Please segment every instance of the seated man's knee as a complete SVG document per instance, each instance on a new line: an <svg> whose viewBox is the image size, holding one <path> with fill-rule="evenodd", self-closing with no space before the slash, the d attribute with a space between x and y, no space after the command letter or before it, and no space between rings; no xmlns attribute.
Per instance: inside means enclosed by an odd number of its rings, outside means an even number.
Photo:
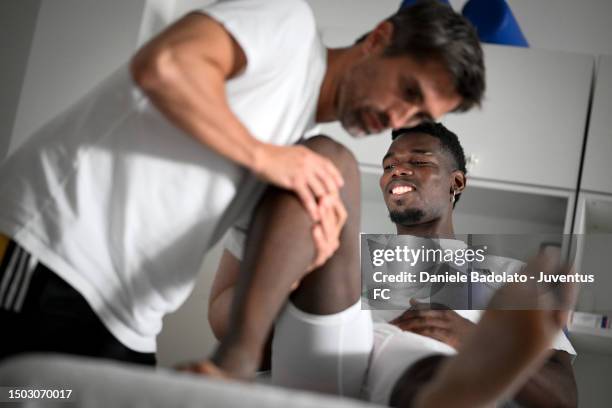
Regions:
<svg viewBox="0 0 612 408"><path fill-rule="evenodd" d="M350 150L340 143L327 136L321 135L307 139L301 143L311 150L325 157L331 161L341 173L344 180L344 187L341 193L345 206L358 209L359 193L359 170L356 159ZM277 211L276 207L280 205L286 206L288 202L293 206L301 205L296 195L289 191L275 186L269 186L260 200L257 208L259 213L261 209L275 207L275 211ZM354 217L350 210L349 216Z"/></svg>
<svg viewBox="0 0 612 408"><path fill-rule="evenodd" d="M350 150L340 143L325 135L320 135L307 139L304 143L308 148L332 161L345 178L345 182L352 182L354 178L358 177L359 172L356 158Z"/></svg>

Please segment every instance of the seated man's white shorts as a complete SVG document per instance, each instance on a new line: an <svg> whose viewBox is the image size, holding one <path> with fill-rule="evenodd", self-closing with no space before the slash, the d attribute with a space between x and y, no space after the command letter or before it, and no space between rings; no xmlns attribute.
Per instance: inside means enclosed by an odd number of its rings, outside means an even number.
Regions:
<svg viewBox="0 0 612 408"><path fill-rule="evenodd" d="M374 345L367 377L366 386L363 391L364 397L371 402L383 405L389 405L391 394L397 382L407 369L421 359L434 355L451 355L456 354L456 350L447 344L431 338L411 332L405 331L389 323L377 322L374 326Z"/></svg>
<svg viewBox="0 0 612 408"><path fill-rule="evenodd" d="M342 312L329 315L315 315L303 312L289 301L275 325L274 338L272 348L272 383L281 386L356 398L360 398L373 345L373 325L370 310L361 310L361 300Z"/></svg>

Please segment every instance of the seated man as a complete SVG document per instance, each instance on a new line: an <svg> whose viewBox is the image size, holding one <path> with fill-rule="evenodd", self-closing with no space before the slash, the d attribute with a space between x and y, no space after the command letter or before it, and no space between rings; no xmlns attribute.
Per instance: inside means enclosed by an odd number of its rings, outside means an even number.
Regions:
<svg viewBox="0 0 612 408"><path fill-rule="evenodd" d="M276 324L272 350L272 381L276 384L356 397L364 396L375 402L397 406L422 405L458 395L457 384L472 386L462 392L467 406L475 406L512 394L517 402L524 406L576 406L576 389L568 353L574 351L563 335L554 342L555 349L544 363L544 357L564 321L545 311L488 311L478 326L451 310L409 310L387 323L377 323L372 327L369 311L361 310L358 298L360 273L357 259L358 203L347 206L348 220L342 232L339 249L323 267L303 277ZM428 124L398 132L383 162L384 171L381 182L384 198L399 234L433 237L454 235L452 217L455 202L465 187L465 157L456 136L439 124ZM296 226L308 218L299 203L289 195L279 191L268 193L256 214L246 242L246 255L242 256L243 238L236 229L229 238L213 288L209 318L214 331L219 338L233 334L228 326L230 308L227 299L232 297L239 268L248 273L250 260L257 259L276 269L281 281L295 267L296 254L308 251L309 241L300 239ZM493 335L506 341L491 345ZM450 359L445 356L456 353L456 348L461 350L460 355ZM275 232L266 227L270 223L279 225ZM530 341L543 341L531 349ZM543 334L542 327L553 327ZM492 384L485 390L480 384ZM250 305L257 310L257 302ZM233 317L241 316L234 311Z"/></svg>

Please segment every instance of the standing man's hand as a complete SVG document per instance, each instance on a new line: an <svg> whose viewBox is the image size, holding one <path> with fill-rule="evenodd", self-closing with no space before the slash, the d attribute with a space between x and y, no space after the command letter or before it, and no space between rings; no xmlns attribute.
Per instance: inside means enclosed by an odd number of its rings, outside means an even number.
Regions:
<svg viewBox="0 0 612 408"><path fill-rule="evenodd" d="M312 235L315 252L314 259L308 267L306 272L311 272L325 264L337 250L340 244L340 235L348 215L340 196L337 194L327 194L318 200L317 210L320 217L319 221L312 226ZM299 287L300 281L296 281L291 288L292 291Z"/></svg>
<svg viewBox="0 0 612 408"><path fill-rule="evenodd" d="M442 310L434 307L437 305L427 305L411 300L412 307L390 322L404 331L409 331L432 338L445 343L456 349L460 348L465 340L472 332L476 325L469 320L464 318L454 311L447 308Z"/></svg>
<svg viewBox="0 0 612 408"><path fill-rule="evenodd" d="M336 251L339 247L340 243L340 235L347 218L347 213L341 199L338 194L328 194L319 199L318 210L320 217L320 222L312 226L312 234L315 246L315 258L308 268L308 272L318 268L324 264Z"/></svg>
<svg viewBox="0 0 612 408"><path fill-rule="evenodd" d="M338 170L330 160L301 145L287 146L279 146L265 143L261 143L255 152L255 160L251 170L263 180L279 187L295 192L300 199L311 218L315 221L321 221L320 210L318 206L318 201L327 195L338 196L338 191L344 184L343 178Z"/></svg>

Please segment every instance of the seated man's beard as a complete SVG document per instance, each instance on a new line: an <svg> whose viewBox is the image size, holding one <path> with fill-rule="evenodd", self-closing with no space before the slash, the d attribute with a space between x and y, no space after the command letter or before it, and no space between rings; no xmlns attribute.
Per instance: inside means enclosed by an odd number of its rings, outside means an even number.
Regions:
<svg viewBox="0 0 612 408"><path fill-rule="evenodd" d="M418 209L406 209L402 211L390 211L389 216L391 220L394 224L407 225L411 225L416 223L420 221L424 218L425 214L422 210Z"/></svg>

